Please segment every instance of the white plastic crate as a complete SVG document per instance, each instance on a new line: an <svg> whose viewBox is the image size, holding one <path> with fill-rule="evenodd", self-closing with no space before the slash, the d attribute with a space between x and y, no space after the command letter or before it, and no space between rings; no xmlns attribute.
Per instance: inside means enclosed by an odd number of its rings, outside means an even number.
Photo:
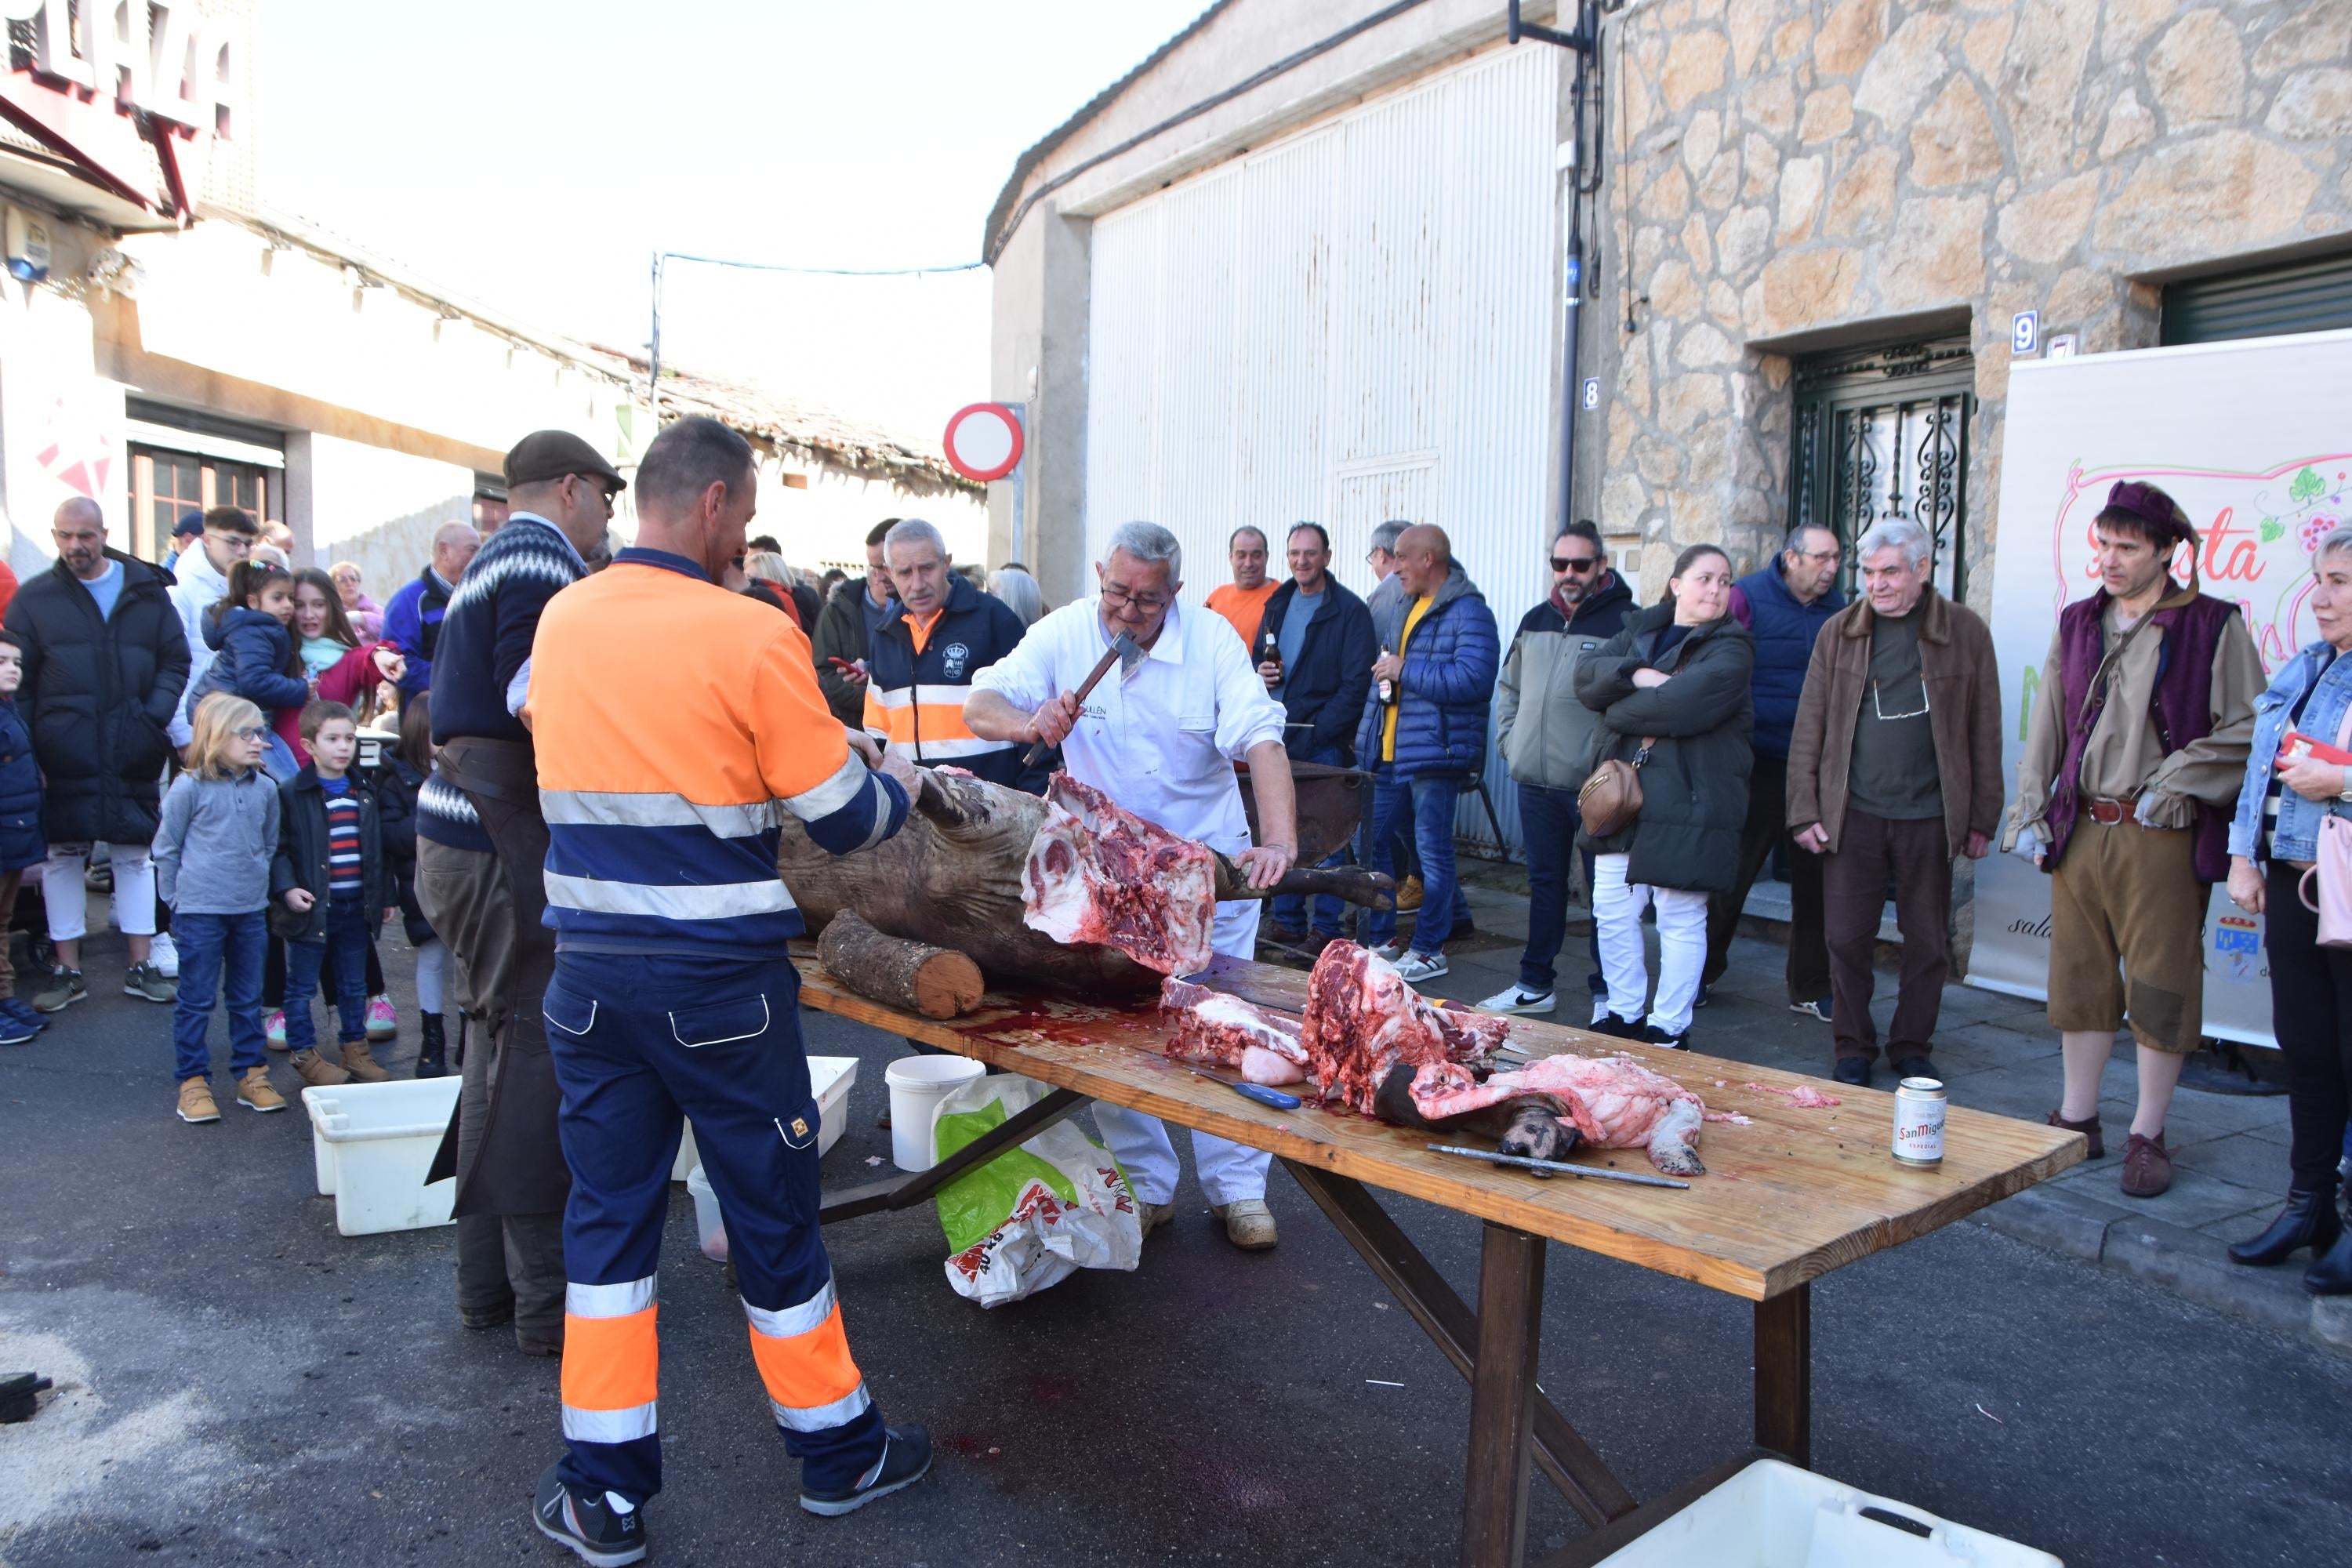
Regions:
<svg viewBox="0 0 2352 1568"><path fill-rule="evenodd" d="M455 1181L425 1184L424 1178L446 1128L458 1094L460 1079L454 1077L306 1088L300 1094L312 1126L317 1191L335 1198L338 1232L349 1237L452 1224Z"/></svg>
<svg viewBox="0 0 2352 1568"><path fill-rule="evenodd" d="M1759 1459L1595 1565L1601 1568L2063 1568L2060 1558L1940 1518L1901 1502L1859 1490L1779 1460Z"/></svg>

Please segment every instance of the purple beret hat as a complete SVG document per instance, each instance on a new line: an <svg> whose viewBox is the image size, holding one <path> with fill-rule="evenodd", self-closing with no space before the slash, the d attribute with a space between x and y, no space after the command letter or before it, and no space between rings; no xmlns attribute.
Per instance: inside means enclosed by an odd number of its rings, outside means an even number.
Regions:
<svg viewBox="0 0 2352 1568"><path fill-rule="evenodd" d="M2104 511L2120 512L2141 521L2153 536L2194 538L2193 527L2187 514L2167 492L2153 484L2120 480L2110 489Z"/></svg>

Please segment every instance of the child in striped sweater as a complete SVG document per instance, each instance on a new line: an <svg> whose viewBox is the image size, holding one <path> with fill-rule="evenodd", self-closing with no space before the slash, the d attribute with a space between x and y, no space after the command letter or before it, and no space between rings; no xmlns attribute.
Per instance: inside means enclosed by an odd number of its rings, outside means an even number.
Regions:
<svg viewBox="0 0 2352 1568"><path fill-rule="evenodd" d="M313 701L301 711L300 734L312 760L280 787L280 827L270 879L273 930L289 943L285 1022L291 1065L307 1084L383 1081L390 1074L373 1060L367 1039L367 953L383 912L395 900L386 871L377 800L371 789L349 774L359 746L352 710L341 702ZM310 1005L325 975L339 1018L339 1068L320 1056Z"/></svg>

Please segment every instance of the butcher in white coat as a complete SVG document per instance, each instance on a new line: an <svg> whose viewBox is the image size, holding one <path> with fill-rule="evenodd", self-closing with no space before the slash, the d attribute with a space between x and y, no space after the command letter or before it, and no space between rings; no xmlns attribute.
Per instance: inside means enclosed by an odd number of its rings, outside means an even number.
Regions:
<svg viewBox="0 0 2352 1568"><path fill-rule="evenodd" d="M1139 816L1238 858L1255 887L1272 887L1292 868L1297 851L1292 773L1281 741L1286 714L1270 696L1232 626L1216 614L1179 605L1182 552L1173 534L1154 524L1132 521L1115 530L1097 570L1099 596L1065 606L1037 622L1010 655L976 674L963 718L973 733L982 739L1060 744L1066 771ZM1197 1131L1192 1135L1198 1178L1234 1244L1248 1250L1272 1247L1278 1237L1265 1197L1271 1155ZM1095 1120L1138 1193L1145 1234L1172 1215L1179 1162L1160 1121L1097 1101ZM1219 903L1211 944L1216 953L1253 956L1261 902L1245 900ZM1080 705L1076 692L1120 633L1129 634L1147 655L1129 669L1113 668ZM1246 760L1265 842L1253 847L1233 765Z"/></svg>

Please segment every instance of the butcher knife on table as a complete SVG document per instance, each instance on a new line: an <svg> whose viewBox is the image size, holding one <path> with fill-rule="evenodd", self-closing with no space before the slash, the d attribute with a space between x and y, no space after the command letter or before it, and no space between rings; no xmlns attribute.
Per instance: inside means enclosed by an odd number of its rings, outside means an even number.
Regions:
<svg viewBox="0 0 2352 1568"><path fill-rule="evenodd" d="M1110 646L1076 692L1076 700L1081 705L1115 662L1120 664L1123 673L1133 668L1145 657L1144 651L1129 634L1121 632L1115 637ZM1024 760L1024 768L1034 768L1039 765L1052 747L1049 743L1041 740L1030 748Z"/></svg>

